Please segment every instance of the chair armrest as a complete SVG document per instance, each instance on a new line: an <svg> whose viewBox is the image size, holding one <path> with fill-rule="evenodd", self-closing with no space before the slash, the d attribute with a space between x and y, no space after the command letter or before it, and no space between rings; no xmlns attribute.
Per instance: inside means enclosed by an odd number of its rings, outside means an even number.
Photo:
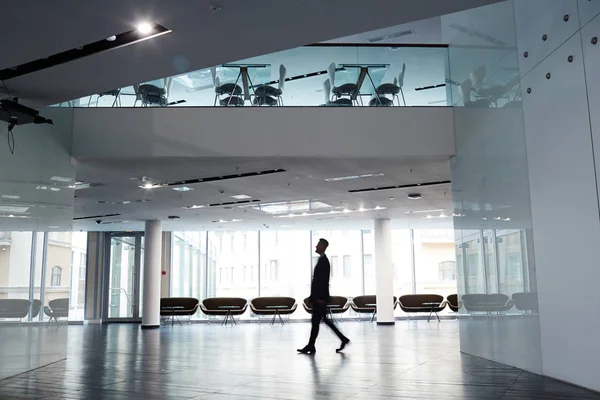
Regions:
<svg viewBox="0 0 600 400"><path fill-rule="evenodd" d="M298 305L299 304L295 303L294 304L291 308L292 312L296 310Z"/></svg>

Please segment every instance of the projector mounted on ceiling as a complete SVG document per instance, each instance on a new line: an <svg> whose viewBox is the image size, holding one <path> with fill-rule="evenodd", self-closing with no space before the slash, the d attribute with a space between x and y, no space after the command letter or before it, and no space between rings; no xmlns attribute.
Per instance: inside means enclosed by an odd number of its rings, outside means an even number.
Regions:
<svg viewBox="0 0 600 400"><path fill-rule="evenodd" d="M37 124L53 124L52 120L43 117L39 115L39 111L22 105L18 103L18 99L14 98L13 100L5 99L0 100L0 120L4 121L8 123L8 146L11 154L14 154L15 146L15 142L13 132L13 128L17 125L23 125L32 123Z"/></svg>
<svg viewBox="0 0 600 400"><path fill-rule="evenodd" d="M39 111L25 106L18 103L16 97L14 100L4 99L0 101L0 120L4 121L10 124L9 127L9 132L16 125L22 125L31 123L38 124L48 123L49 124L53 124L52 119L47 119L39 115Z"/></svg>

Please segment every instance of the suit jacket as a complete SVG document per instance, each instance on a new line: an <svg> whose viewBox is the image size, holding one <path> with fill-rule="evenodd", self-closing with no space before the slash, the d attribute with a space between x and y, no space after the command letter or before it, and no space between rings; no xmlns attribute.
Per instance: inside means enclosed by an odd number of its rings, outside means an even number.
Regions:
<svg viewBox="0 0 600 400"><path fill-rule="evenodd" d="M329 290L330 268L330 264L327 257L324 253L319 259L316 266L314 270L313 277L311 285L311 292L310 297L311 301L320 300L329 301L330 297Z"/></svg>

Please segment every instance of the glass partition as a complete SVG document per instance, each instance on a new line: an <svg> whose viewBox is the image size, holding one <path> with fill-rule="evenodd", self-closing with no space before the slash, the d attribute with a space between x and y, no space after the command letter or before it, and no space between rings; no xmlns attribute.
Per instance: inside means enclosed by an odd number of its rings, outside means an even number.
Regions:
<svg viewBox="0 0 600 400"><path fill-rule="evenodd" d="M133 85L57 104L62 107L122 107L175 106L198 107L229 106L443 106L449 105L446 93L448 62L448 48L443 45L414 46L402 45L336 45L320 44L296 48L189 72L179 75Z"/></svg>

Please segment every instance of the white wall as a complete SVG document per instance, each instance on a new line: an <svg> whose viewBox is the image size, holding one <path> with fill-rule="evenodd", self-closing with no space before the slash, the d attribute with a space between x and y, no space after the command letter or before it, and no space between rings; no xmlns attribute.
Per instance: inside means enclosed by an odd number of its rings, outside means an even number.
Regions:
<svg viewBox="0 0 600 400"><path fill-rule="evenodd" d="M600 304L600 270L598 266L597 248L600 241L597 175L593 151L600 146L598 112L600 105L597 71L600 64L600 45L591 45L591 38L600 32L600 3L574 0L558 1L529 0L515 1L519 54L529 51L530 58L520 57L523 88L531 88L531 94L524 97L524 114L532 209L534 240L539 297L543 374L600 391L600 383L598 371L600 319L596 309L584 305ZM582 23L595 17L581 34L578 11L582 13ZM541 38L543 34L549 35L545 43ZM569 20L565 22L564 15L569 15ZM568 61L569 56L573 56L573 62Z"/></svg>
<svg viewBox="0 0 600 400"><path fill-rule="evenodd" d="M323 157L382 157L440 155L452 155L454 151L453 112L449 107L335 108L329 107L315 108L225 108L136 108L75 109L73 155L78 158L89 157L143 157L194 156L206 157L215 156L264 157L268 156Z"/></svg>

